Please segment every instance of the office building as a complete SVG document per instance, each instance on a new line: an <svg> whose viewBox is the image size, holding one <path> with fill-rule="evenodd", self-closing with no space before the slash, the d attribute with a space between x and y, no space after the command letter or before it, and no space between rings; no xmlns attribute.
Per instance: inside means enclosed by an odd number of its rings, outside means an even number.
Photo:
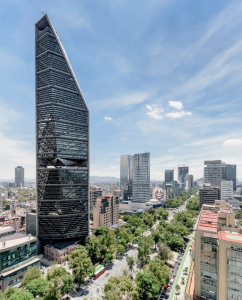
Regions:
<svg viewBox="0 0 242 300"><path fill-rule="evenodd" d="M30 236L20 233L16 233L16 230L10 226L0 228L0 256L1 266L0 264L1 279L0 284L1 288L1 292L3 292L9 287L19 287L24 276L28 269L33 266L40 267L40 262L36 255L36 243L37 241L35 237Z"/></svg>
<svg viewBox="0 0 242 300"><path fill-rule="evenodd" d="M229 201L228 200L233 198L233 182L232 180L230 181L221 180L220 191L220 199L225 201Z"/></svg>
<svg viewBox="0 0 242 300"><path fill-rule="evenodd" d="M220 186L221 180L231 181L232 179L233 183L233 190L236 190L236 165L232 165L222 162L222 160L214 160L212 161L205 161L204 164L208 166L204 167L204 183L211 183L212 186Z"/></svg>
<svg viewBox="0 0 242 300"><path fill-rule="evenodd" d="M31 209L27 209L26 216L26 233L36 237L37 231L37 227L36 229L37 223L36 212L36 208L29 208Z"/></svg>
<svg viewBox="0 0 242 300"><path fill-rule="evenodd" d="M186 184L185 189L185 191L190 191L194 186L194 179L193 175L191 175L187 174L185 180Z"/></svg>
<svg viewBox="0 0 242 300"><path fill-rule="evenodd" d="M174 180L174 170L165 170L165 182L173 182Z"/></svg>
<svg viewBox="0 0 242 300"><path fill-rule="evenodd" d="M135 202L148 202L150 199L150 155L149 151L144 153L136 154L133 157L133 174L132 195L132 201Z"/></svg>
<svg viewBox="0 0 242 300"><path fill-rule="evenodd" d="M96 201L98 197L102 197L102 190L94 187L95 188L90 188L90 210L91 212L96 203Z"/></svg>
<svg viewBox="0 0 242 300"><path fill-rule="evenodd" d="M37 191L37 221L38 253L43 253L45 244L60 247L77 242L84 243L89 233L89 112L75 75L63 46L47 15L44 15L35 25L36 93L36 135Z"/></svg>
<svg viewBox="0 0 242 300"><path fill-rule="evenodd" d="M222 175L226 173L225 172L226 164L224 163L220 160L215 160L211 161L204 161L204 165L206 165L206 167L204 167L204 183L209 183L212 185L210 186L215 186L220 187L221 181L224 176Z"/></svg>
<svg viewBox="0 0 242 300"><path fill-rule="evenodd" d="M178 181L181 187L182 191L185 191L186 183L186 177L189 173L189 167L183 166L182 167L178 167Z"/></svg>
<svg viewBox="0 0 242 300"><path fill-rule="evenodd" d="M236 188L236 165L226 164L225 175L224 177L223 175L223 179L227 181L231 181L232 179L233 183L233 189L235 192Z"/></svg>
<svg viewBox="0 0 242 300"><path fill-rule="evenodd" d="M95 229L101 226L108 226L106 227L116 226L118 223L119 200L112 195L105 195L105 197L99 197L96 202L96 204L93 209L93 229Z"/></svg>
<svg viewBox="0 0 242 300"><path fill-rule="evenodd" d="M132 192L133 172L133 156L131 155L121 155L120 158L120 189L123 190L124 199L127 200L131 200L132 198Z"/></svg>
<svg viewBox="0 0 242 300"><path fill-rule="evenodd" d="M207 204L212 205L215 203L215 200L220 200L220 191L218 187L214 187L209 184L204 184L202 188L200 188L199 193L199 210L201 210L203 204Z"/></svg>
<svg viewBox="0 0 242 300"><path fill-rule="evenodd" d="M195 277L191 284L194 284L194 289L195 287L193 298L200 299L225 300L230 299L241 299L242 291L242 232L241 227L236 224L235 216L230 207L225 201L215 201L215 205L203 205L199 218L197 227L195 233Z"/></svg>
<svg viewBox="0 0 242 300"><path fill-rule="evenodd" d="M15 187L24 187L24 168L21 166L17 166L15 169Z"/></svg>

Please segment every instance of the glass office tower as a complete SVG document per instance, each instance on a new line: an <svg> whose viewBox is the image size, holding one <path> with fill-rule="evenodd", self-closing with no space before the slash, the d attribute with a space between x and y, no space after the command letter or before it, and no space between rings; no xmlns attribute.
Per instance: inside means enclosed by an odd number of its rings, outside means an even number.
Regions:
<svg viewBox="0 0 242 300"><path fill-rule="evenodd" d="M84 243L89 231L89 112L66 53L47 15L44 15L35 25L36 92L36 147L37 177L37 233L39 241L38 252L43 251L43 245L50 244L60 247L76 242Z"/></svg>
<svg viewBox="0 0 242 300"><path fill-rule="evenodd" d="M150 199L150 155L149 151L144 153L136 154L133 157L133 175L132 196L132 201L137 202L148 202Z"/></svg>

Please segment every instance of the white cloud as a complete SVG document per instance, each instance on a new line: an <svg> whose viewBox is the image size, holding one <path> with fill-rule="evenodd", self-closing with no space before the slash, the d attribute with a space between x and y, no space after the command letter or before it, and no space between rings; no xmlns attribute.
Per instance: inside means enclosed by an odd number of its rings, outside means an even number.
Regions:
<svg viewBox="0 0 242 300"><path fill-rule="evenodd" d="M146 106L149 111L148 110L147 115L151 118L155 119L156 120L161 119L164 117L161 115L164 111L164 109L160 106L156 104L152 104L150 107L150 105L146 105Z"/></svg>
<svg viewBox="0 0 242 300"><path fill-rule="evenodd" d="M169 101L169 106L170 106L176 109L181 110L183 106L182 102L178 101Z"/></svg>
<svg viewBox="0 0 242 300"><path fill-rule="evenodd" d="M108 108L113 107L127 107L133 105L135 105L141 103L145 101L150 97L150 93L146 92L132 92L134 93L129 93L118 96L112 97L107 99L92 103L94 109L99 110L108 107Z"/></svg>
<svg viewBox="0 0 242 300"><path fill-rule="evenodd" d="M104 120L108 121L112 121L114 119L111 117L107 117L105 116Z"/></svg>
<svg viewBox="0 0 242 300"><path fill-rule="evenodd" d="M180 112L175 112L167 113L166 116L173 119L180 118L186 115L192 115L192 113L190 112L186 112L182 111Z"/></svg>
<svg viewBox="0 0 242 300"><path fill-rule="evenodd" d="M242 139L229 139L227 140L223 143L223 147L233 147L242 146Z"/></svg>

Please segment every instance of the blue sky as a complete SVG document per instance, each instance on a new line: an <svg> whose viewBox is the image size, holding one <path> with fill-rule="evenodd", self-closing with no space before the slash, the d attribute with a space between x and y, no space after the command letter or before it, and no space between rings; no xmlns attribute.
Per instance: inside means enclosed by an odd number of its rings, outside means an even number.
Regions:
<svg viewBox="0 0 242 300"><path fill-rule="evenodd" d="M177 170L177 166L184 163L190 167L190 172L197 178L202 177L204 159L221 159L228 163L236 163L238 167L238 178L242 178L242 124L241 102L242 88L242 1L146 0L106 0L39 1L25 0L0 0L0 159L1 163L0 178L14 178L14 166L21 165L25 167L26 178L35 178L35 137L34 24L43 16L42 12L47 13L65 48L90 111L90 157L91 175L119 177L119 155L124 154L132 154L147 151L151 152L151 178L159 180L164 179L164 169L171 168Z"/></svg>

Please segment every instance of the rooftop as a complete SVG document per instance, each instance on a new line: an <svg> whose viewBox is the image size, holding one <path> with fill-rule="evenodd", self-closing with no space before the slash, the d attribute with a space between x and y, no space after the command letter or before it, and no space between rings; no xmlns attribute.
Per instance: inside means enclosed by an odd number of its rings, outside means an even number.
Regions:
<svg viewBox="0 0 242 300"><path fill-rule="evenodd" d="M242 234L235 233L229 232L221 232L223 231L219 232L219 239L222 240L231 242L240 243L242 244Z"/></svg>
<svg viewBox="0 0 242 300"><path fill-rule="evenodd" d="M197 229L206 231L217 232L217 225L218 215L217 213L210 210L207 210L203 209L201 213L201 214L198 225Z"/></svg>
<svg viewBox="0 0 242 300"><path fill-rule="evenodd" d="M233 213L230 208L222 208L222 210L221 208L219 212L221 213L232 214L233 214Z"/></svg>
<svg viewBox="0 0 242 300"><path fill-rule="evenodd" d="M8 250L9 248L13 248L21 245L26 244L35 240L36 240L36 237L30 236L25 235L20 233L17 233L12 235L0 238L0 242L4 242L5 242L5 246L3 247L2 243L1 243L0 248L0 252Z"/></svg>

